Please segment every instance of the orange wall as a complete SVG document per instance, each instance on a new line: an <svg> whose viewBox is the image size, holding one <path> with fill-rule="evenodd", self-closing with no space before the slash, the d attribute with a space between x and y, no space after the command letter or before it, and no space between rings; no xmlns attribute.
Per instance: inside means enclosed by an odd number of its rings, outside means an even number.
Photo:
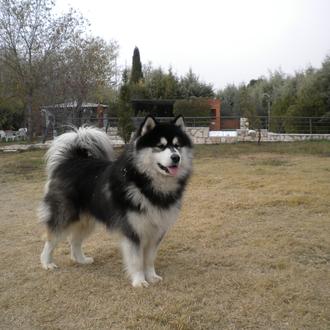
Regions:
<svg viewBox="0 0 330 330"><path fill-rule="evenodd" d="M212 116L215 116L215 120L212 124L210 128L212 130L220 130L220 122L221 104L220 99L209 99L208 101L212 112Z"/></svg>

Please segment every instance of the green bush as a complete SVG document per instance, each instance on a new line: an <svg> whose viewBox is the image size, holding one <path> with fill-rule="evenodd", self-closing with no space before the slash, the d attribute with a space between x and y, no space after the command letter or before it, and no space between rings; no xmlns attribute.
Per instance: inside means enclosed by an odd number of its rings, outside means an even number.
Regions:
<svg viewBox="0 0 330 330"><path fill-rule="evenodd" d="M210 106L207 98L189 98L191 99L177 100L174 104L173 112L175 116L180 115L182 115L186 117L201 117L210 116Z"/></svg>
<svg viewBox="0 0 330 330"><path fill-rule="evenodd" d="M118 132L119 136L123 139L125 144L127 144L130 140L131 135L134 130L134 126L132 118L133 117L133 113L132 109L128 106L123 104L119 111L118 116Z"/></svg>
<svg viewBox="0 0 330 330"><path fill-rule="evenodd" d="M12 103L4 103L6 102L0 103L0 129L4 130L9 129L7 130L12 129L16 130L22 127L23 127L24 119L24 111L23 106L20 102L14 101L10 102Z"/></svg>

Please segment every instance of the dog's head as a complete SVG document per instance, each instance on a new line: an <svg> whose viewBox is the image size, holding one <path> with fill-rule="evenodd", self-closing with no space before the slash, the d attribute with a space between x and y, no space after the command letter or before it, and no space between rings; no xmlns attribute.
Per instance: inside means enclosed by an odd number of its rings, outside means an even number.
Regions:
<svg viewBox="0 0 330 330"><path fill-rule="evenodd" d="M160 123L151 116L147 116L138 130L134 140L138 169L151 177L160 176L179 179L188 176L191 170L192 154L192 143L185 131L185 126L183 116L178 116L172 121L164 123Z"/></svg>

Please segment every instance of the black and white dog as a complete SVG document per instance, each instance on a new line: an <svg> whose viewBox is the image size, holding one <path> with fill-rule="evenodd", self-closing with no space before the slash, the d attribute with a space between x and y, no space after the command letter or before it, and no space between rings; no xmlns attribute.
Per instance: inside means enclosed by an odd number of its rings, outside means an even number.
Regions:
<svg viewBox="0 0 330 330"><path fill-rule="evenodd" d="M134 287L146 286L163 279L155 273L154 263L158 247L165 234L177 218L183 193L192 170L192 143L185 131L183 117L179 116L171 122L159 123L151 116L147 116L130 143L120 157L115 160L108 136L102 131L96 128L84 127L64 134L55 139L46 155L48 180L45 187L45 194L39 209L40 220L47 226L47 239L41 255L41 262L44 269L56 268L52 257L53 251L59 241L66 237L70 237L71 247L71 258L78 263L88 264L93 262L93 258L85 256L81 248L83 240L92 232L96 220L104 224L107 228L119 231L123 235L121 243L125 267Z"/></svg>

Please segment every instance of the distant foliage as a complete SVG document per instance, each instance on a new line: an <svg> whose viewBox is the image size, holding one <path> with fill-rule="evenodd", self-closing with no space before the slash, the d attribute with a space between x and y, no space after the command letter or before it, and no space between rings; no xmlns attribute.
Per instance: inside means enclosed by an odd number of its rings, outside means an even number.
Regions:
<svg viewBox="0 0 330 330"><path fill-rule="evenodd" d="M154 68L150 62L142 67L140 57L140 52L136 46L133 55L131 68L125 68L124 73L125 79L122 80L121 88L127 89L129 101L135 101L134 106L135 115L142 115L142 113L157 113L157 106L147 102L142 106L136 106L136 101L141 100L149 100L166 101L162 104L171 104L172 100L182 99L185 105L182 109L182 113L193 116L210 116L209 107L203 99L213 97L215 94L212 85L204 82L190 69L185 75L179 76L170 68L166 71L160 67ZM163 107L162 111L168 115L172 115L172 109L170 105L168 108ZM177 106L181 107L179 102Z"/></svg>
<svg viewBox="0 0 330 330"><path fill-rule="evenodd" d="M0 101L0 130L17 130L22 127L24 126L24 111L23 104L17 100L13 99L1 102L1 98Z"/></svg>
<svg viewBox="0 0 330 330"><path fill-rule="evenodd" d="M124 105L120 108L118 115L118 133L119 135L123 140L126 145L130 140L131 134L134 130L134 127L132 119L133 115L133 112L131 108Z"/></svg>
<svg viewBox="0 0 330 330"><path fill-rule="evenodd" d="M54 0L0 0L0 101L15 98L25 105L25 124L28 129L29 137L32 138L38 125L39 110L41 106L71 101L77 101L77 112L80 113L81 104L89 99L91 95L96 96L101 92L112 87L115 81L117 71L116 62L118 46L115 42L106 43L103 39L95 37L89 37L87 33L88 25L85 19L72 9L62 15L56 15L55 4ZM11 112L15 112L20 109L15 107Z"/></svg>
<svg viewBox="0 0 330 330"><path fill-rule="evenodd" d="M150 63L148 65L144 66L142 75L143 79L142 78L133 83L136 79L135 78L133 67L131 71L130 88L132 99L187 99L191 97L213 97L215 94L212 85L202 82L197 75L190 70L185 76L177 76L170 67L166 73L161 67L154 69Z"/></svg>
<svg viewBox="0 0 330 330"><path fill-rule="evenodd" d="M132 62L132 66L130 83L136 84L140 82L143 79L142 66L140 58L140 53L138 47L135 47L133 54Z"/></svg>
<svg viewBox="0 0 330 330"><path fill-rule="evenodd" d="M180 87L180 92L181 97L185 98L192 97L213 97L214 95L213 86L200 81L198 76L197 75L193 73L192 69L190 69L186 75L180 78L179 89Z"/></svg>
<svg viewBox="0 0 330 330"><path fill-rule="evenodd" d="M134 126L132 118L133 118L133 111L130 102L130 86L127 80L127 71L124 71L122 79L122 84L120 89L118 105L115 107L117 111L118 123L118 132L120 137L124 140L125 144L129 142L131 135L134 130Z"/></svg>
<svg viewBox="0 0 330 330"><path fill-rule="evenodd" d="M145 97L151 99L173 99L180 98L180 94L179 79L172 71L170 68L166 73L162 68L154 69L150 66L145 68L145 72L144 74L145 80L144 84L145 88Z"/></svg>
<svg viewBox="0 0 330 330"><path fill-rule="evenodd" d="M182 115L186 117L197 117L210 116L210 107L207 99L205 98L189 98L191 99L180 100L176 101L174 105L174 109L173 111L175 116L178 115Z"/></svg>
<svg viewBox="0 0 330 330"><path fill-rule="evenodd" d="M321 68L317 69L310 67L303 71L297 72L293 75L286 75L280 70L274 72L270 72L269 76L251 80L248 84L242 84L238 86L230 85L216 93L221 100L222 108L222 115L227 116L239 116L248 117L252 123L255 116L268 116L268 95L270 99L271 117L285 117L286 121L282 130L288 132L295 132L296 127L294 117L322 117L326 118L330 112L330 55L328 55L323 62ZM271 123L271 129L280 129L274 126L277 123L275 119ZM255 123L256 129L259 123Z"/></svg>

